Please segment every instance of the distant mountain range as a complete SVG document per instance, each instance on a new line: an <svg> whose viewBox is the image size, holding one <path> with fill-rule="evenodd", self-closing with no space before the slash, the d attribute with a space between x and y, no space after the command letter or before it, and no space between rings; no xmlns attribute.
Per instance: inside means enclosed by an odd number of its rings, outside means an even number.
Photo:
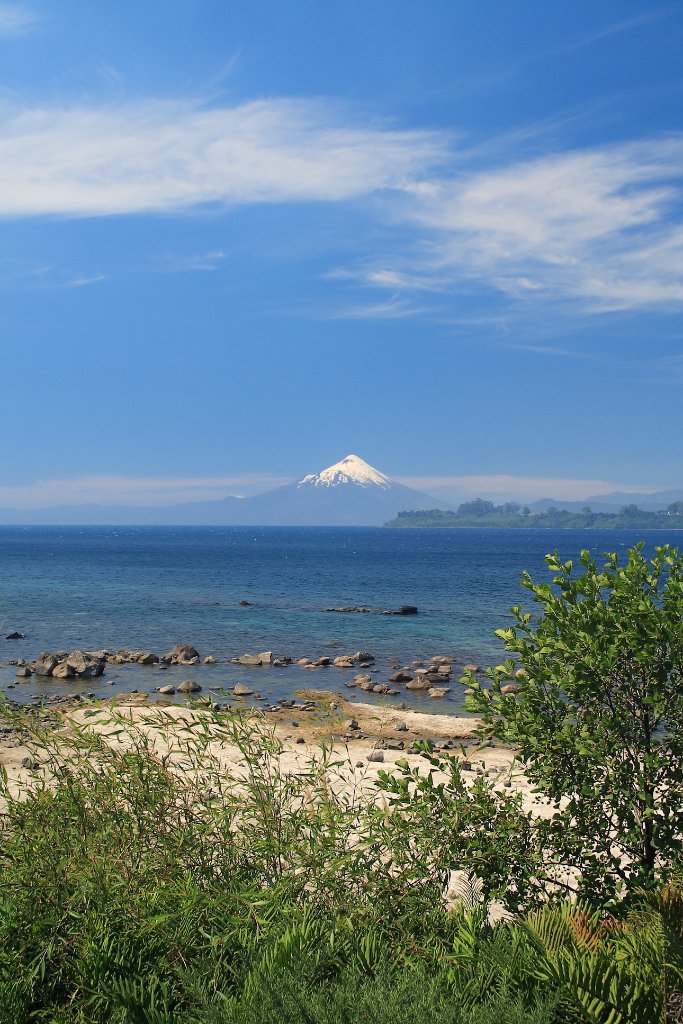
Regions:
<svg viewBox="0 0 683 1024"><path fill-rule="evenodd" d="M595 512L617 512L623 507L629 505L635 505L644 510L651 511L659 511L665 509L674 502L683 500L683 489L674 489L650 493L616 492L595 496L590 496L580 501L557 500L549 498L545 498L528 504L533 512L542 512L551 507L577 512L588 506Z"/></svg>
<svg viewBox="0 0 683 1024"><path fill-rule="evenodd" d="M332 525L379 526L402 511L432 508L448 510L454 506L434 497L397 483L355 455L351 455L317 474L307 474L299 481L247 498L232 497L206 502L190 502L167 506L141 507L86 504L28 510L0 509L0 523L22 525L297 525L305 526Z"/></svg>

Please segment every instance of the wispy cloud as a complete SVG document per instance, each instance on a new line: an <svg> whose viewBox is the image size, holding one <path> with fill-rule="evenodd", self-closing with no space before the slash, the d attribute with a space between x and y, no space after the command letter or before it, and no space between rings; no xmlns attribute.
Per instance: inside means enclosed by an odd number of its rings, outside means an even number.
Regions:
<svg viewBox="0 0 683 1024"><path fill-rule="evenodd" d="M248 473L240 475L217 477L139 477L119 475L94 475L71 479L48 479L26 484L0 486L0 507L25 509L72 504L99 504L147 506L166 505L189 501L217 500L232 495L245 497L290 481L277 475Z"/></svg>
<svg viewBox="0 0 683 1024"><path fill-rule="evenodd" d="M107 279L106 275L99 274L91 276L79 275L63 282L62 287L71 288L79 288L84 287L101 282Z"/></svg>
<svg viewBox="0 0 683 1024"><path fill-rule="evenodd" d="M548 156L407 185L399 215L420 229L420 245L406 249L397 257L359 266L356 278L368 287L395 289L399 276L433 291L481 286L513 305L539 308L550 303L571 303L585 314L640 308L672 307L683 302L683 230L681 214L681 180L683 176L683 136L673 136Z"/></svg>
<svg viewBox="0 0 683 1024"><path fill-rule="evenodd" d="M533 501L545 497L567 500L582 500L589 496L605 495L615 491L627 493L652 493L666 488L650 485L628 484L592 479L519 476L500 474L490 475L396 477L400 482L408 486L457 501L464 496L477 495L491 499Z"/></svg>
<svg viewBox="0 0 683 1024"><path fill-rule="evenodd" d="M172 273L190 271L217 271L226 257L226 253L222 250L211 250L206 252L182 256L176 255L165 255L158 262L159 267L162 271Z"/></svg>
<svg viewBox="0 0 683 1024"><path fill-rule="evenodd" d="M113 106L32 108L0 111L0 216L102 216L177 212L263 203L349 202L364 199L364 214L383 228L358 234L358 247L366 250L357 265L334 269L327 275L389 296L351 297L325 316L376 319L445 315L458 295L476 296L480 306L457 310L471 319L481 312L497 316L510 310L532 317L551 306L558 319L637 309L666 311L683 304L683 135L673 135L579 150L565 150L530 159L517 155L525 141L502 148L453 149L453 136L431 131L401 130L370 122L366 112L350 112L331 102L277 98L228 107L209 107L181 101L131 101ZM208 271L221 265L222 249L169 259L166 269ZM445 296L438 304L415 301L419 291Z"/></svg>
<svg viewBox="0 0 683 1024"><path fill-rule="evenodd" d="M680 9L678 4L668 4L661 7L652 9L642 14L612 22L592 32L588 33L565 45L545 52L548 56L570 51L588 46L607 38L633 31L642 28L674 13Z"/></svg>
<svg viewBox="0 0 683 1024"><path fill-rule="evenodd" d="M320 313L316 314L317 318L330 320L353 319L393 320L411 318L433 311L433 307L416 305L408 299L395 295L385 301L376 303L352 305L339 308L331 312Z"/></svg>
<svg viewBox="0 0 683 1024"><path fill-rule="evenodd" d="M5 112L0 123L0 217L44 215L99 216L126 213L182 211L210 204L224 205L271 202L336 201L352 199L377 190L399 188L445 159L445 141L434 133L357 125L332 105L319 101L275 99L247 103L236 107L208 108L183 102L145 101L101 108L39 108Z"/></svg>
<svg viewBox="0 0 683 1024"><path fill-rule="evenodd" d="M30 291L39 290L81 288L107 280L107 275L99 273L87 273L78 272L53 264L40 264L36 266L14 265L10 262L0 266L0 289L7 288Z"/></svg>
<svg viewBox="0 0 683 1024"><path fill-rule="evenodd" d="M41 19L34 12L23 6L16 4L6 4L0 3L0 37L9 37L22 35L31 30Z"/></svg>

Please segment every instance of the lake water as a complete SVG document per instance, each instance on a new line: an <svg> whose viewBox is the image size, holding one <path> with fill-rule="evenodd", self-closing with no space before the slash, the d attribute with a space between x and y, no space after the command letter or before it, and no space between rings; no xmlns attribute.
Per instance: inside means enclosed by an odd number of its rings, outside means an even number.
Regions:
<svg viewBox="0 0 683 1024"><path fill-rule="evenodd" d="M484 665L500 659L502 651L492 632L510 621L509 606L530 601L518 583L524 568L537 580L548 579L543 555L557 547L564 558L575 558L585 546L598 556L605 551L622 551L642 538L650 550L658 543L682 543L682 531L596 531L319 528L0 527L0 661L34 657L40 650L147 649L162 654L181 641L193 642L203 657L210 654L219 660L262 650L298 658L365 650L376 656L377 681L385 681L394 658L403 664L441 654ZM302 687L338 690L353 673L336 669L307 671L298 667L249 669L221 664L165 672L137 666L112 667L102 679L84 684L31 679L7 692L14 700L32 699L36 693L93 692L106 697L135 688L146 691L181 678L195 678L204 687L246 681L272 700ZM335 614L325 608L360 604L377 610L397 608L401 604L417 605L419 615ZM399 698L414 706L442 707L434 700L408 691ZM0 690L15 683L15 668L0 665ZM460 704L462 689L456 681L445 703L453 710ZM17 629L26 639L6 642L5 635Z"/></svg>

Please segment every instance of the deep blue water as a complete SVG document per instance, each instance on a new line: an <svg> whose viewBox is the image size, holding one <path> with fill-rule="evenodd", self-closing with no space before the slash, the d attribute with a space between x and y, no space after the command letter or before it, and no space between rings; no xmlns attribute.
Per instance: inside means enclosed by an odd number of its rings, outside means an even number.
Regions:
<svg viewBox="0 0 683 1024"><path fill-rule="evenodd" d="M668 541L681 544L681 531L633 533L629 531L480 530L325 528L0 527L0 660L34 656L43 649L149 649L161 654L178 642L191 641L202 653L221 659L263 649L294 657L368 650L376 656L380 679L388 673L388 659L395 657L404 662L446 653L460 660L487 663L501 656L492 631L509 621L508 607L529 600L518 584L523 568L536 579L547 578L543 555L557 547L564 558L576 557L583 546L598 554L608 550L621 551L642 538L649 548ZM251 669L261 691L276 696L301 685L338 689L348 671L307 672L297 669ZM116 689L147 689L171 680L170 675L136 667L109 672ZM394 609L400 604L418 605L418 617L326 613L328 606L361 605ZM199 670L210 685L245 677L245 669L217 666ZM12 690L13 697L28 697L37 687L74 691L75 685L31 681ZM14 681L14 669L0 667L0 688ZM24 641L4 641L4 635L14 629L26 634ZM460 689L456 683L451 700L459 700ZM252 607L239 607L239 600L254 602ZM427 700L405 695L414 704Z"/></svg>

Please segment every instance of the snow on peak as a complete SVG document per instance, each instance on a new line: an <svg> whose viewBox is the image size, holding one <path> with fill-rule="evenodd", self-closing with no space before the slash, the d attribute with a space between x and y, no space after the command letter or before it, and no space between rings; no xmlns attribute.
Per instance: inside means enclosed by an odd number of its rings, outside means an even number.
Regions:
<svg viewBox="0 0 683 1024"><path fill-rule="evenodd" d="M299 481L299 486L304 484L316 486L333 487L345 484L355 484L363 487L378 486L385 489L391 487L391 479L371 466L358 456L351 454L339 462L329 467L318 474L309 474Z"/></svg>

